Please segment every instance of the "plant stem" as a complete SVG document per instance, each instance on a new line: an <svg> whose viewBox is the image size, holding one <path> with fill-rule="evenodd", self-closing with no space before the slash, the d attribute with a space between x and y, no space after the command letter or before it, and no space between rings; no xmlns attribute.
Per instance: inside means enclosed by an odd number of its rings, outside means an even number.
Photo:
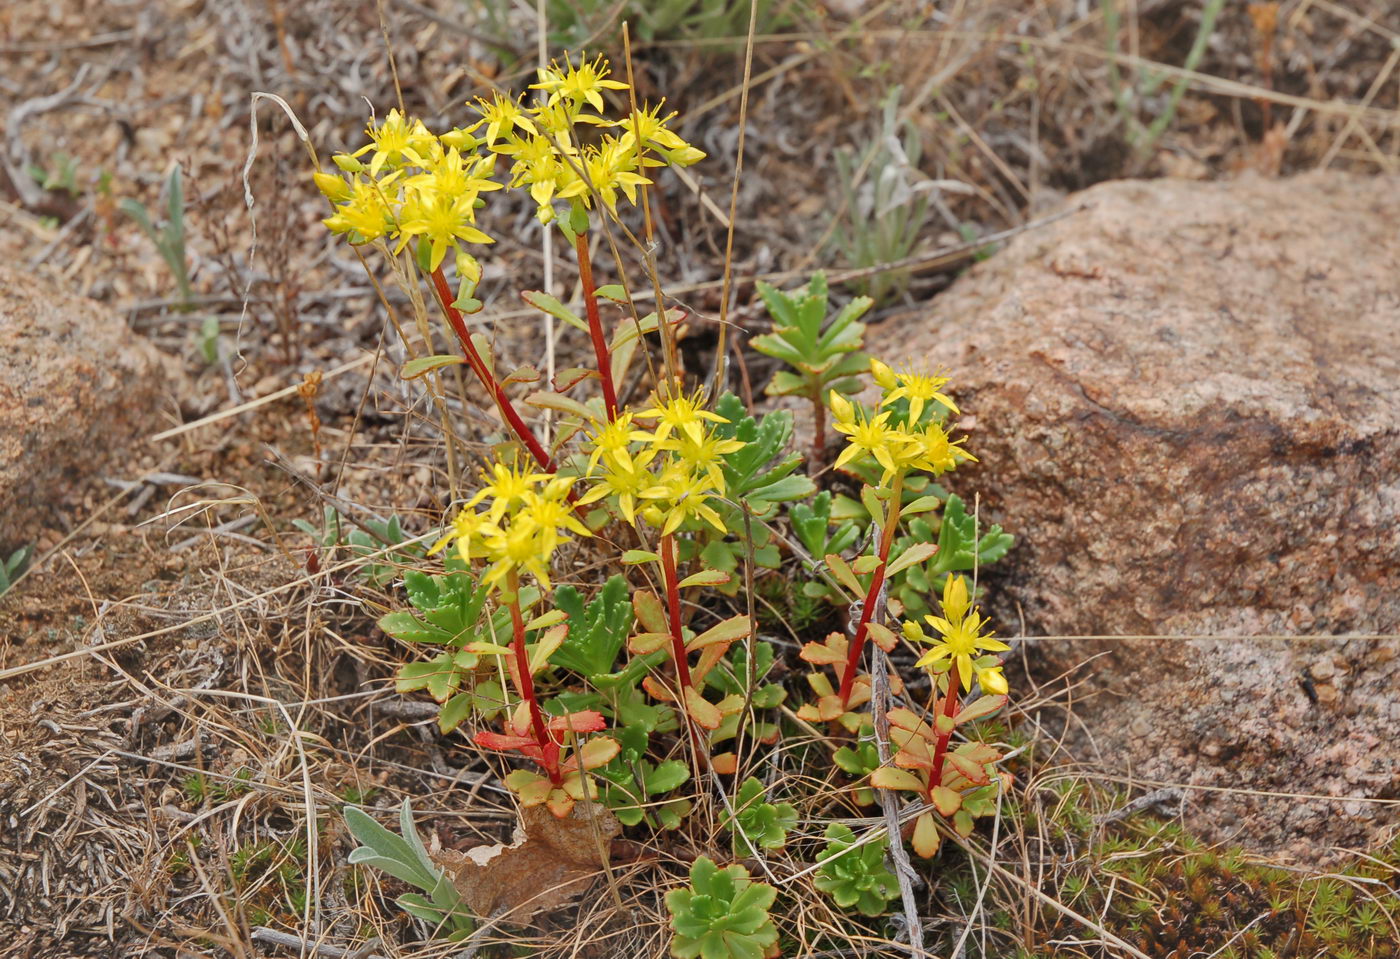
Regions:
<svg viewBox="0 0 1400 959"><path fill-rule="evenodd" d="M664 583L666 588L673 657L676 668L678 681L681 686L682 706L684 709L684 690L692 685L681 624L674 535L666 535L661 538L660 545Z"/></svg>
<svg viewBox="0 0 1400 959"><path fill-rule="evenodd" d="M509 603L513 631L512 648L515 658L519 690L523 699L528 703L533 732L542 757L541 761L552 783L559 785L562 781L562 773L558 767L556 745L549 735L536 696L525 643L525 628L519 602L519 582L517 573L510 572L507 579L507 587L511 596Z"/></svg>
<svg viewBox="0 0 1400 959"><path fill-rule="evenodd" d="M709 756L706 740L702 734L699 725L691 715L686 698L686 691L692 687L692 679L688 663L688 655L685 647L680 614L679 590L676 566L676 547L673 535L663 535L660 544L664 584L667 592L668 620L670 625L672 646L672 656L675 663L679 691L678 704L690 735L695 754L695 773L697 781L709 764Z"/></svg>
<svg viewBox="0 0 1400 959"><path fill-rule="evenodd" d="M554 461L516 410L508 396L474 345L461 313L452 305L453 299L441 267L431 274L436 296L466 356L468 364L482 383L490 392L510 428L526 447L539 466L546 471L552 473L556 471Z"/></svg>
<svg viewBox="0 0 1400 959"><path fill-rule="evenodd" d="M868 628L885 581L885 572L892 543L898 524L902 503L903 471L895 475L879 549L879 564L875 570L862 607L861 615L856 632L850 646L839 692L841 703L844 709L849 703L859 662L867 638Z"/></svg>
<svg viewBox="0 0 1400 959"><path fill-rule="evenodd" d="M588 324L602 385L602 390L609 422L614 421L618 415L618 404L613 380L609 348L602 327L591 265L591 257L586 233L578 233L575 242Z"/></svg>
<svg viewBox="0 0 1400 959"><path fill-rule="evenodd" d="M813 396L814 426L811 459L808 470L809 475L815 475L821 468L825 450L826 408L820 396Z"/></svg>
<svg viewBox="0 0 1400 959"><path fill-rule="evenodd" d="M933 768L930 780L930 791L941 783L941 776L952 728L945 732L939 731L933 759ZM943 715L950 719L956 714L960 699L959 692L957 666L953 665L948 672L949 688L944 704Z"/></svg>

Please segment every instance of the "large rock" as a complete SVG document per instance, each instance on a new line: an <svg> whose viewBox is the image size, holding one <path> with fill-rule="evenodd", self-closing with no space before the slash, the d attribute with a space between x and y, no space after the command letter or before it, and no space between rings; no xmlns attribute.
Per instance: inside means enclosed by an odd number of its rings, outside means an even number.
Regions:
<svg viewBox="0 0 1400 959"><path fill-rule="evenodd" d="M881 331L871 349L898 362L948 367L982 466L957 475L955 489L982 492L984 510L1020 537L997 587L1004 633L1014 631L1018 606L1032 635L1171 635L1170 639L1044 641L1034 645L1054 673L1104 654L1074 674L1091 682L1075 692L1083 756L1144 780L1356 798L1351 802L1307 801L1188 789L1188 806L1209 833L1316 859L1328 843L1368 843L1396 808L1358 800L1400 796L1400 642L1394 636L1312 641L1284 637L1400 631L1400 180L1316 174L1285 181L1105 183L1068 200L1081 211L1012 242L937 298L928 324Z"/></svg>
<svg viewBox="0 0 1400 959"><path fill-rule="evenodd" d="M0 263L0 550L14 549L30 541L40 528L56 520L56 507L73 489L74 482L118 454L133 437L156 431L168 379L159 353L104 306L64 292L16 268Z"/></svg>

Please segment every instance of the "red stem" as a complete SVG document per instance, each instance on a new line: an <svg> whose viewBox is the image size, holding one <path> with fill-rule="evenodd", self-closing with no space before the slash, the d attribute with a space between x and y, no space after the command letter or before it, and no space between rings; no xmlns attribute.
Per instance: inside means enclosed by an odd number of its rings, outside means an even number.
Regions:
<svg viewBox="0 0 1400 959"><path fill-rule="evenodd" d="M514 433L524 444L539 466L547 472L554 473L556 468L553 460L517 412L508 396L475 347L461 313L452 305L453 299L441 267L431 274L436 295L473 371L492 395L503 416Z"/></svg>
<svg viewBox="0 0 1400 959"><path fill-rule="evenodd" d="M618 415L618 404L613 380L609 348L606 341L599 313L587 237L586 233L578 233L575 242L588 324L602 385L602 390L609 422L614 421Z"/></svg>
<svg viewBox="0 0 1400 959"><path fill-rule="evenodd" d="M945 732L939 731L933 759L933 769L930 781L930 796L933 788L941 784L941 776L952 729ZM943 715L951 719L956 713L960 698L959 691L959 678L955 663L948 672L949 688L944 704Z"/></svg>
<svg viewBox="0 0 1400 959"><path fill-rule="evenodd" d="M518 578L511 572L508 581L508 588L513 592L509 604L513 628L512 648L515 655L520 695L528 703L534 735L542 756L541 763L545 768L552 783L559 786L563 778L553 749L555 745L549 735L537 701L525 643L525 629L518 598Z"/></svg>
<svg viewBox="0 0 1400 959"><path fill-rule="evenodd" d="M660 545L664 579L667 597L672 646L672 653L681 687L682 706L684 709L684 689L691 687L691 679L683 636L679 600L679 590L676 567L675 545L673 536L667 534L661 538Z"/></svg>
<svg viewBox="0 0 1400 959"><path fill-rule="evenodd" d="M862 607L861 617L854 637L850 646L839 692L840 701L844 710L849 704L860 659L867 637L869 623L874 613L878 598L885 581L888 558L902 505L903 472L897 473L893 484L887 520L882 533L879 551L879 564L874 573Z"/></svg>

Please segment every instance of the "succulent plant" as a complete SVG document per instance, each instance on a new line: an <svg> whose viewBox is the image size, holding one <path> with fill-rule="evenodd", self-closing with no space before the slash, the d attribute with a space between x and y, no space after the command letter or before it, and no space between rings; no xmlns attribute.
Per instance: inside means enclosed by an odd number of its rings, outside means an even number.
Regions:
<svg viewBox="0 0 1400 959"><path fill-rule="evenodd" d="M670 952L677 959L762 959L777 944L778 934L768 912L776 897L775 887L750 880L748 870L736 864L721 870L711 859L702 856L693 863L690 871L691 887L672 891L665 898L674 934Z"/></svg>
<svg viewBox="0 0 1400 959"><path fill-rule="evenodd" d="M886 839L858 844L851 829L838 823L831 823L825 833L829 845L816 858L822 865L814 881L815 887L829 895L843 910L853 907L866 916L879 916L887 911L890 903L900 895L897 879L884 864L888 843Z"/></svg>
<svg viewBox="0 0 1400 959"><path fill-rule="evenodd" d="M789 803L772 804L764 800L765 788L757 778L749 777L741 786L734 803L734 812L732 818L727 812L720 826L733 832L733 847L736 855L751 855L756 848L776 850L785 846L788 831L796 825L797 816L795 807Z"/></svg>

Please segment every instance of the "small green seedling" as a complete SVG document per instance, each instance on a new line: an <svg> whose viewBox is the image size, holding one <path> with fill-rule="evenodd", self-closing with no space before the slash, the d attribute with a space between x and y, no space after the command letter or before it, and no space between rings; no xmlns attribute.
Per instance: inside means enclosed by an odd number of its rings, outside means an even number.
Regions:
<svg viewBox="0 0 1400 959"><path fill-rule="evenodd" d="M391 833L363 811L353 806L346 806L344 816L349 832L362 844L349 855L349 863L372 866L421 890L423 894L407 892L395 901L405 912L433 926L448 941L463 941L474 931L475 925L461 897L445 873L431 860L414 826L409 802L405 800L400 809L401 836Z"/></svg>
<svg viewBox="0 0 1400 959"><path fill-rule="evenodd" d="M886 839L858 844L851 829L838 823L832 823L826 829L827 847L816 859L822 865L814 882L816 888L830 895L837 905L848 910L853 907L861 914L872 917L881 915L888 911L890 903L900 895L897 879L884 863L888 843Z"/></svg>
<svg viewBox="0 0 1400 959"><path fill-rule="evenodd" d="M171 270L177 284L182 308L189 309L192 304L193 294L188 273L185 226L185 207L180 168L175 166L167 183L167 218L157 227L145 206L138 200L129 197L122 200L119 206L121 210L133 219L154 245Z"/></svg>
<svg viewBox="0 0 1400 959"><path fill-rule="evenodd" d="M665 898L674 934L670 954L677 959L761 959L778 940L778 932L768 913L776 897L776 889L770 885L752 881L746 868L736 864L721 870L709 857L699 857L690 869L691 887L670 892Z"/></svg>

